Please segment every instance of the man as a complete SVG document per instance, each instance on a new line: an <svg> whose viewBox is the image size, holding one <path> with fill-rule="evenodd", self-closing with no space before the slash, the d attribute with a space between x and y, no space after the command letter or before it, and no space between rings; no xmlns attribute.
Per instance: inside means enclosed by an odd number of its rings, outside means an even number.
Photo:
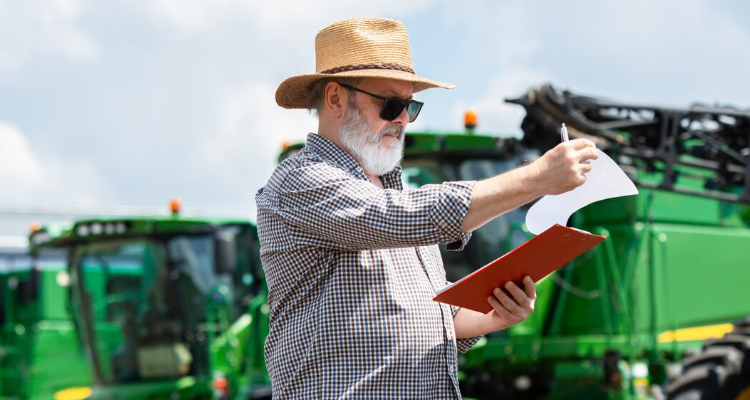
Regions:
<svg viewBox="0 0 750 400"><path fill-rule="evenodd" d="M261 255L269 288L270 330L264 353L275 397L307 399L330 398L399 399L424 398L429 399L460 398L457 379L456 349L467 351L482 334L504 329L525 319L533 309L536 295L534 283L526 276L523 289L509 282L505 287L511 296L499 289L487 300L495 310L485 315L432 301L435 292L447 285L437 243L447 244L450 249L459 250L468 242L471 232L496 217L545 194L560 194L581 185L591 167L582 161L597 158L593 142L580 139L561 144L531 164L480 182L451 182L414 189L402 187L400 162L406 125L416 118L423 104L412 99L413 93L432 87L452 88L456 86L419 77L413 72L405 27L398 21L370 18L341 21L325 28L316 36L316 74L296 76L283 81L276 93L277 104L286 108L310 108L319 118L318 134L310 134L305 148L282 163L257 195Z"/></svg>

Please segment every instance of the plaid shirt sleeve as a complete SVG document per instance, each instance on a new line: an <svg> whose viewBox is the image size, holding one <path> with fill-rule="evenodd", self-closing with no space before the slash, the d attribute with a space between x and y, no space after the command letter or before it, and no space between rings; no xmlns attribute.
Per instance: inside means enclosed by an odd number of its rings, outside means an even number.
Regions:
<svg viewBox="0 0 750 400"><path fill-rule="evenodd" d="M355 251L455 243L450 250L461 250L472 235L461 231L462 221L470 205L471 193L475 182L448 182L437 185L426 185L418 189L399 190L389 189L382 190L363 179L356 179L340 169L324 163L314 163L300 166L287 174L284 182L279 187L277 216L286 222L292 239L299 245L330 248L338 250Z"/></svg>

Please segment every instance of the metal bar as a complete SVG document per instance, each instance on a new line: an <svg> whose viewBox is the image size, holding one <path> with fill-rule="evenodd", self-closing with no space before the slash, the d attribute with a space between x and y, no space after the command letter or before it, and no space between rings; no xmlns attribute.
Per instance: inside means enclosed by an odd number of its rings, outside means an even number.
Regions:
<svg viewBox="0 0 750 400"><path fill-rule="evenodd" d="M610 292L607 283L605 263L603 259L603 251L600 249L595 249L595 263L597 267L597 272L601 294L602 314L604 322L605 332L608 336L614 334L614 329L610 306L611 301L610 296Z"/></svg>

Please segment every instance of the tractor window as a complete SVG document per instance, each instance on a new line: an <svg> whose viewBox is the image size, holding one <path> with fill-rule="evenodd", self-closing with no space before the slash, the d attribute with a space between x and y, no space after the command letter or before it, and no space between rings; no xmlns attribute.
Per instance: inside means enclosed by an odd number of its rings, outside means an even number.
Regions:
<svg viewBox="0 0 750 400"><path fill-rule="evenodd" d="M410 160L403 163L402 168L402 179L405 188L407 187L418 188L424 185L444 182L446 179L445 172L439 163L433 160Z"/></svg>
<svg viewBox="0 0 750 400"><path fill-rule="evenodd" d="M237 263L231 278L234 299L232 320L235 320L247 311L248 304L258 293L263 283L262 269L258 255L258 250L259 246L253 232L246 226L230 226L223 229L230 229L234 236L234 239L236 251Z"/></svg>
<svg viewBox="0 0 750 400"><path fill-rule="evenodd" d="M516 231L523 233L523 224L526 213L526 208L520 208L509 212L489 222L474 232L470 241L464 251L458 252L446 251L442 245L441 250L448 281L455 281L464 277L480 267L503 255L519 243L510 243L509 237L517 237ZM405 159L402 165L403 172L402 177L405 185L416 188L426 184L440 183L450 180L479 180L491 177L516 167L523 156L509 158L475 158L438 160L425 158L421 159Z"/></svg>
<svg viewBox="0 0 750 400"><path fill-rule="evenodd" d="M509 237L515 231L522 231L527 209L523 207L508 212L499 217L492 220L474 232L472 239L476 268L480 267L496 259L512 249ZM514 168L518 165L518 158L508 159L468 159L462 162L459 167L459 175L461 180L477 180L489 178Z"/></svg>
<svg viewBox="0 0 750 400"><path fill-rule="evenodd" d="M106 381L130 381L138 379L137 350L138 337L141 330L139 321L144 308L144 294L141 289L145 278L143 272L143 261L149 251L149 245L143 242L118 242L116 243L95 243L82 246L79 260L75 266L82 281L84 295L88 303L89 318L79 314L82 319L81 324L91 324L95 336L91 344L100 362L99 375Z"/></svg>

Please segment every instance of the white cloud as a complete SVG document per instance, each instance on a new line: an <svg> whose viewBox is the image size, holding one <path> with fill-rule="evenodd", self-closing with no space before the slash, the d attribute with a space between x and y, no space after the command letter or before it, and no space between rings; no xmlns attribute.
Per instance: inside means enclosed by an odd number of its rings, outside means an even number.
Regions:
<svg viewBox="0 0 750 400"><path fill-rule="evenodd" d="M59 0L49 1L35 0L37 1L6 2L0 5L0 49L0 71L18 71L32 59L52 55L61 55L70 62L81 62L90 60L99 53L99 44L78 25L84 11L83 3L78 0Z"/></svg>
<svg viewBox="0 0 750 400"><path fill-rule="evenodd" d="M4 205L55 204L65 203L82 204L96 204L98 200L96 193L99 189L99 180L94 169L74 160L60 160L57 156L43 157L36 153L24 134L18 127L0 120L0 204Z"/></svg>
<svg viewBox="0 0 750 400"><path fill-rule="evenodd" d="M533 86L549 82L560 88L615 100L667 105L685 106L695 101L732 103L741 107L748 107L747 95L750 85L745 66L750 64L750 29L745 19L734 16L727 4L699 0L654 2L646 0L637 0L627 3L610 3L593 0L570 2L549 1L543 3L475 1L470 6L456 5L445 12L448 25L470 20L464 42L473 49L470 57L460 61L478 71L468 82L479 95L462 99L454 105L455 109L470 105L478 109L481 132L518 132L523 113L522 107L503 104L502 98L519 96Z"/></svg>
<svg viewBox="0 0 750 400"><path fill-rule="evenodd" d="M17 127L4 122L0 121L0 181L4 198L25 198L39 191L43 186L46 180L47 174L42 164L32 152L25 137Z"/></svg>
<svg viewBox="0 0 750 400"><path fill-rule="evenodd" d="M473 104L480 119L481 132L491 132L504 136L521 136L520 122L526 114L521 106L506 103L504 99L515 98L530 88L544 81L547 75L543 72L529 69L514 69L493 78L487 86L487 93Z"/></svg>
<svg viewBox="0 0 750 400"><path fill-rule="evenodd" d="M409 15L419 11L430 5L429 0L414 0L407 2L396 0L384 0L377 2L354 2L346 0L322 0L313 2L308 0L287 0L268 2L237 0L157 0L147 2L153 14L163 19L185 33L195 33L208 31L229 22L240 22L250 28L267 35L266 39L276 41L281 37L295 37L309 44L311 38L305 38L304 31L311 29L319 29L337 20L361 16L379 16L386 14L395 17Z"/></svg>
<svg viewBox="0 0 750 400"><path fill-rule="evenodd" d="M28 180L1 177L25 192L24 202L41 198L114 204L161 204L173 194L181 194L185 203L206 210L253 209L254 192L268 180L283 140L302 140L318 123L304 111L283 110L274 103L274 92L281 79L314 70L314 36L319 29L339 19L370 15L403 19L412 38L412 57L421 75L459 84L457 91L427 91L417 97L429 103L411 129L461 130L461 115L470 106L479 112L479 131L498 134L517 133L524 109L503 103L504 98L518 96L534 85L549 82L576 91L618 99L660 103L665 101L720 100L746 106L750 89L745 70L750 61L750 31L743 18L733 18L717 5L699 0L689 0L684 7L674 2L605 3L589 0L570 3L506 1L437 2L388 0L373 2L287 0L270 2L235 0L115 0L104 3L69 0L0 1L0 118L18 125L15 136L24 138Z"/></svg>

